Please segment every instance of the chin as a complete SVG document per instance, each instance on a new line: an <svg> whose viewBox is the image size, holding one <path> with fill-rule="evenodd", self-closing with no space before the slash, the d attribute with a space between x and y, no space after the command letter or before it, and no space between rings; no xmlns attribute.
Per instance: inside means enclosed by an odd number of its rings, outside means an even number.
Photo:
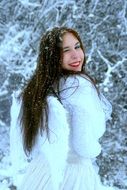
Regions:
<svg viewBox="0 0 127 190"><path fill-rule="evenodd" d="M81 72L81 68L74 68L76 69L71 69L72 71Z"/></svg>

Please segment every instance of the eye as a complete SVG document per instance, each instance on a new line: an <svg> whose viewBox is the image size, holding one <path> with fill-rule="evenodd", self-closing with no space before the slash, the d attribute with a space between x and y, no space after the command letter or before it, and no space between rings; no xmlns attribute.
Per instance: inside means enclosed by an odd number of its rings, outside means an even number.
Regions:
<svg viewBox="0 0 127 190"><path fill-rule="evenodd" d="M63 52L68 52L69 50L69 48L65 48L64 50L63 48Z"/></svg>
<svg viewBox="0 0 127 190"><path fill-rule="evenodd" d="M78 43L75 47L75 49L77 49L81 48L81 45L79 44Z"/></svg>

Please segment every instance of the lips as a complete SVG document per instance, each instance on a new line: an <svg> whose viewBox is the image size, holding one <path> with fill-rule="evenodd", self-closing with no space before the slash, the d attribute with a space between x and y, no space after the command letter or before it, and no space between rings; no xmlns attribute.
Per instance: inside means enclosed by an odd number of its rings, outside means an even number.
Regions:
<svg viewBox="0 0 127 190"><path fill-rule="evenodd" d="M78 67L80 64L80 62L76 62L69 64L71 67Z"/></svg>

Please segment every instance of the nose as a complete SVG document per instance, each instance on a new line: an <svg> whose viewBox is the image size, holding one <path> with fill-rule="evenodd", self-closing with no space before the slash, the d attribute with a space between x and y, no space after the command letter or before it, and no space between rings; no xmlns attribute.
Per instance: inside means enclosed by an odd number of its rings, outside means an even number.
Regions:
<svg viewBox="0 0 127 190"><path fill-rule="evenodd" d="M78 53L74 48L71 53L71 57L74 59L77 59L78 57Z"/></svg>

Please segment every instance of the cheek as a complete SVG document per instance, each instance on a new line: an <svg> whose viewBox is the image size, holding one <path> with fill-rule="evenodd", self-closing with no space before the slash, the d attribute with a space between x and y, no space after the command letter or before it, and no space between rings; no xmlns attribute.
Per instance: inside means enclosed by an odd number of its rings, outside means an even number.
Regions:
<svg viewBox="0 0 127 190"><path fill-rule="evenodd" d="M62 63L65 65L68 63L69 57L66 53L63 57L63 59Z"/></svg>
<svg viewBox="0 0 127 190"><path fill-rule="evenodd" d="M62 61L62 68L65 68L66 66L66 56L63 56Z"/></svg>
<svg viewBox="0 0 127 190"><path fill-rule="evenodd" d="M80 56L84 62L84 58L85 56L83 50L80 55Z"/></svg>

